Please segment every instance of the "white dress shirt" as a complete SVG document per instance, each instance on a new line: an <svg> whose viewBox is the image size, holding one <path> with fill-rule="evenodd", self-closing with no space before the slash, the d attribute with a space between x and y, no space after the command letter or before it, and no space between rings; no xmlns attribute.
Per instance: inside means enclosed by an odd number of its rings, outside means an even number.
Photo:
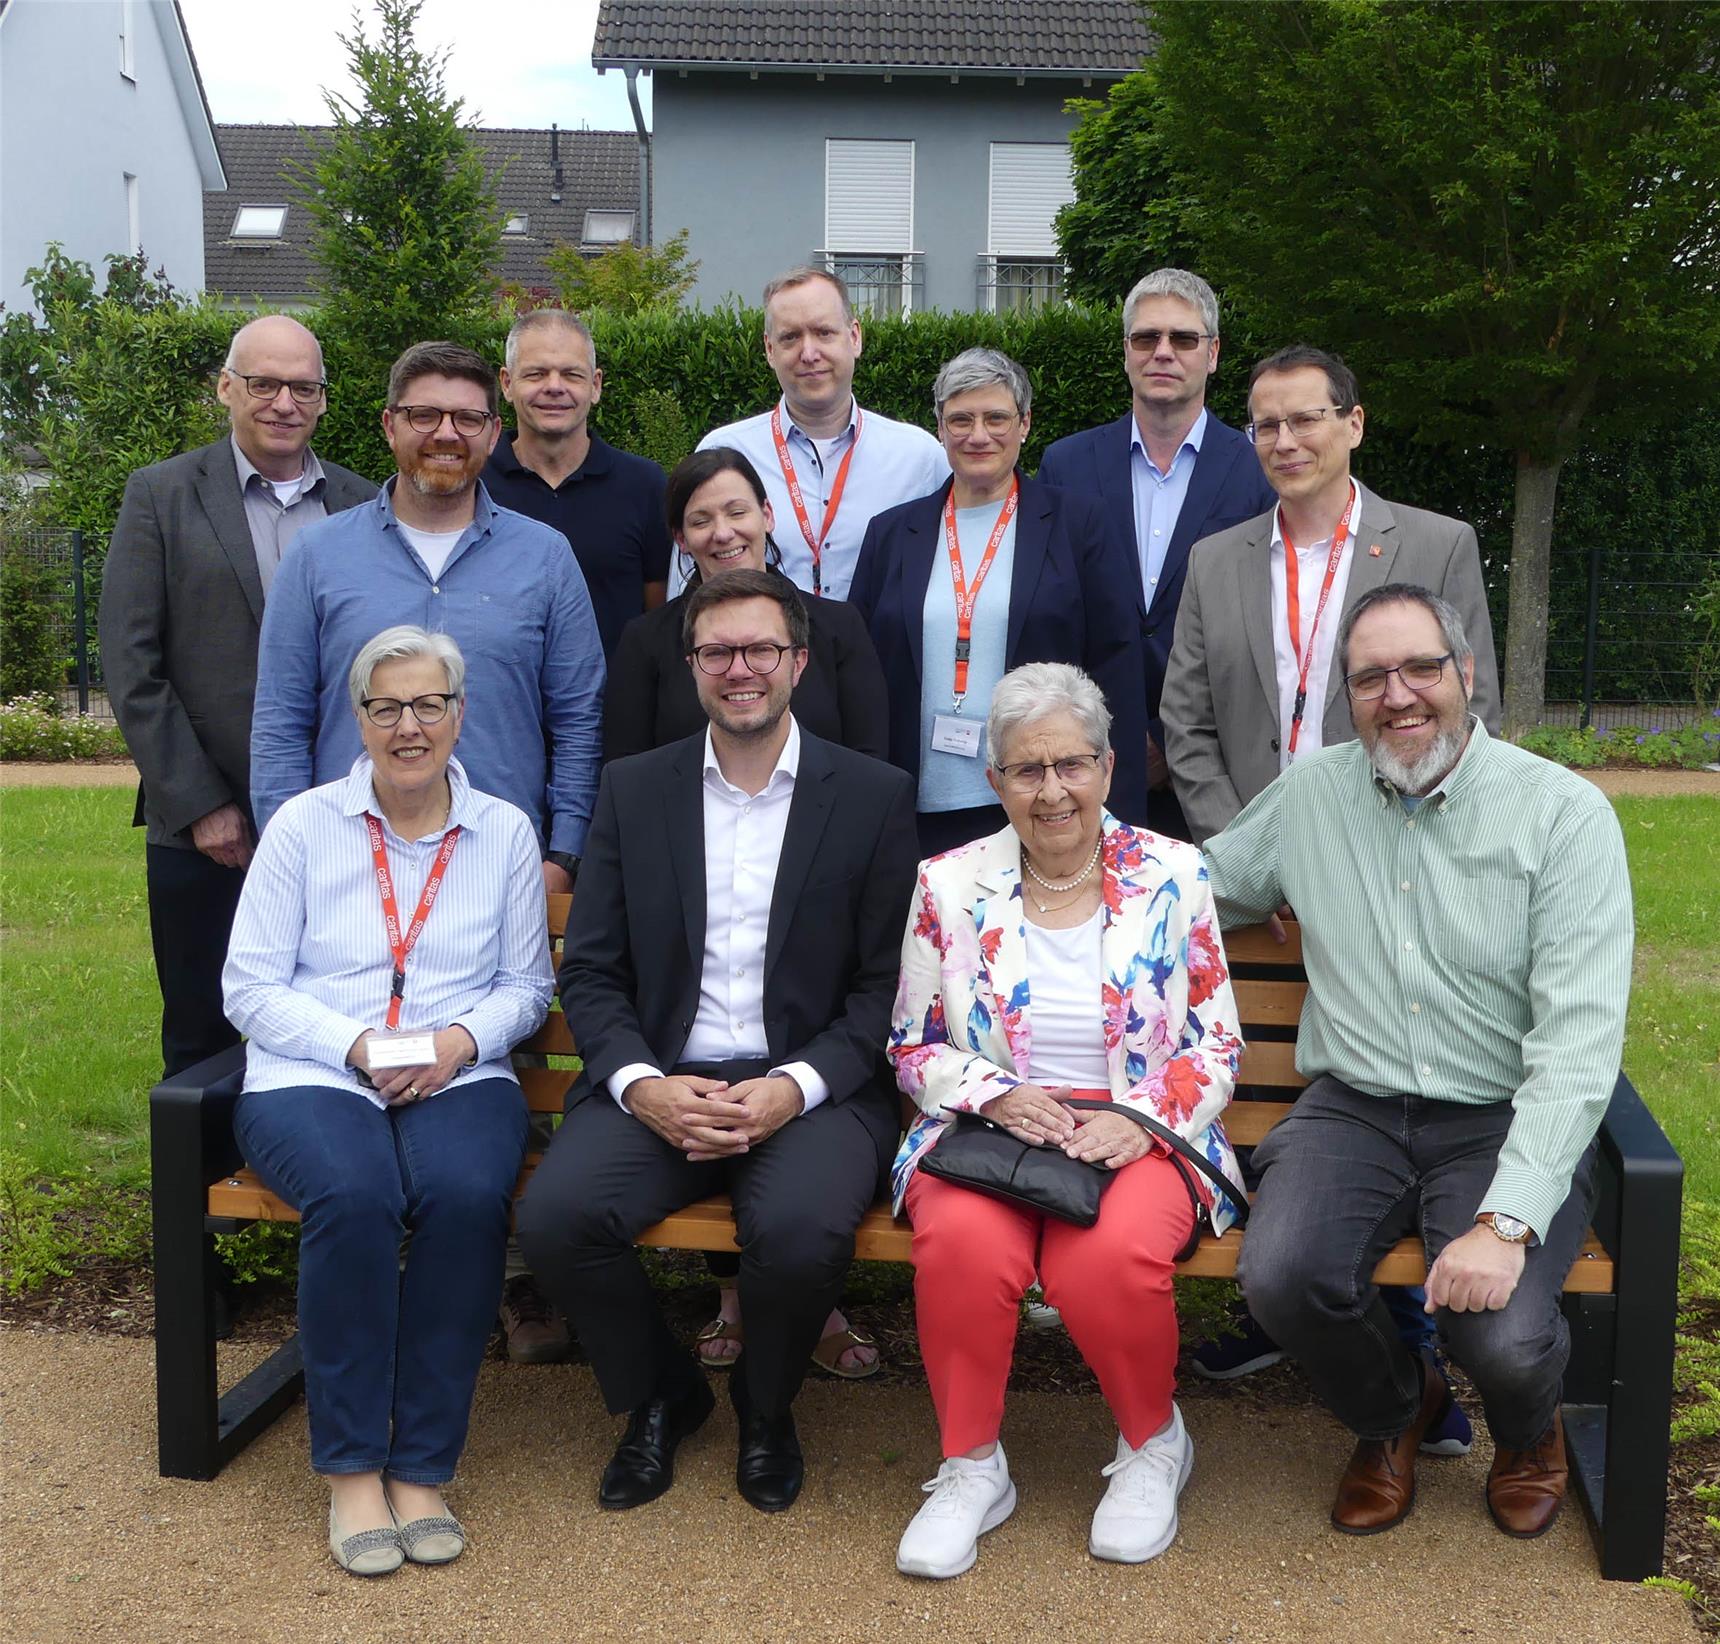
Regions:
<svg viewBox="0 0 1720 1644"><path fill-rule="evenodd" d="M782 846L795 787L801 742L798 725L790 714L788 737L769 779L758 795L750 795L724 778L706 728L702 793L706 894L705 936L698 1009L680 1061L689 1064L764 1059L770 1055L764 1023L764 965L770 912ZM790 1077L803 1093L805 1114L828 1098L828 1085L809 1063L797 1061L770 1068L770 1074ZM663 1077L658 1067L642 1063L625 1065L607 1080L610 1095L625 1108L624 1092L636 1079Z"/></svg>
<svg viewBox="0 0 1720 1644"><path fill-rule="evenodd" d="M924 429L851 406L847 428L834 437L814 441L794 423L785 401L779 402L785 439L814 537L820 532L843 457L854 444L857 425L859 439L838 509L820 554L823 596L846 599L867 527L878 512L939 490L950 474L947 459L939 442ZM812 554L793 508L772 435L770 412L713 430L698 443L700 451L721 445L739 450L749 459L764 483L774 516L773 536L782 554L782 569L801 589L812 591ZM674 598L686 585L681 554L671 560L669 597Z"/></svg>
<svg viewBox="0 0 1720 1644"><path fill-rule="evenodd" d="M379 814L368 755L361 755L346 778L305 791L283 804L261 837L242 890L222 977L226 1015L247 1038L246 1091L311 1085L336 1087L376 1100L345 1061L351 1045L366 1029L384 1029L394 968L364 813ZM448 826L462 829L436 900L406 963L401 1031L466 1027L477 1047L477 1066L457 1071L448 1088L483 1078L515 1079L508 1053L543 1022L553 990L539 847L533 824L515 805L472 789L459 761L449 759L452 805L445 828L413 842L400 839L383 819L384 844L401 919L409 925Z"/></svg>
<svg viewBox="0 0 1720 1644"><path fill-rule="evenodd" d="M1295 756L1299 757L1323 747L1322 730L1336 634L1340 625L1363 504L1363 489L1352 479L1352 501L1346 517L1351 525L1317 632L1313 632L1313 652L1308 671L1305 707ZM1275 506L1269 555L1272 629L1278 697L1280 771L1291 764L1290 737L1300 667L1290 641L1281 508ZM1331 533L1315 542L1296 544L1301 645L1307 651L1332 542Z"/></svg>

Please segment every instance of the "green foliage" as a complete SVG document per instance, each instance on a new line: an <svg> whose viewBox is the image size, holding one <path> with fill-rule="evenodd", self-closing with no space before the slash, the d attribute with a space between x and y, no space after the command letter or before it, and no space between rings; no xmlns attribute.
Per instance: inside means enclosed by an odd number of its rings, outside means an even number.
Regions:
<svg viewBox="0 0 1720 1644"><path fill-rule="evenodd" d="M1575 769L1609 766L1698 769L1720 762L1720 712L1669 730L1656 723L1645 727L1622 725L1604 731L1592 726L1584 728L1542 726L1517 738L1518 745L1552 761Z"/></svg>
<svg viewBox="0 0 1720 1644"><path fill-rule="evenodd" d="M639 394L634 403L634 435L630 450L656 463L668 473L697 446L697 435L690 427L678 400L670 392L653 388Z"/></svg>
<svg viewBox="0 0 1720 1644"><path fill-rule="evenodd" d="M1682 1445L1720 1436L1720 1206L1701 1199L1686 1199L1678 1256L1678 1295L1677 1352L1672 1369L1673 1387L1685 1405L1672 1419L1672 1443Z"/></svg>
<svg viewBox="0 0 1720 1644"><path fill-rule="evenodd" d="M89 1174L46 1182L29 1179L14 1156L0 1154L0 1294L15 1296L37 1290L56 1278L64 1278L101 1260L133 1264L147 1260L152 1245L148 1197L140 1192L120 1192Z"/></svg>
<svg viewBox="0 0 1720 1644"><path fill-rule="evenodd" d="M378 415L391 362L412 343L437 338L468 342L489 313L502 223L459 99L447 96L444 80L445 53L425 52L414 37L422 0L375 0L379 32L373 40L356 17L350 34L339 36L362 99L358 103L325 92L332 128L296 179L315 226L314 250L326 299L316 323L332 388L319 442L345 453L343 460L361 472L381 475L391 469Z"/></svg>
<svg viewBox="0 0 1720 1644"><path fill-rule="evenodd" d="M60 579L49 567L8 545L0 564L0 701L40 692L51 693L63 682L66 664L54 625L65 596Z"/></svg>
<svg viewBox="0 0 1720 1644"><path fill-rule="evenodd" d="M268 1282L296 1285L299 1259L299 1226L295 1223L257 1222L236 1233L216 1236L214 1242L216 1251L231 1278L241 1285Z"/></svg>
<svg viewBox="0 0 1720 1644"><path fill-rule="evenodd" d="M1699 588L1690 613L1693 632L1690 659L1692 697L1699 703L1713 706L1720 713L1720 558L1715 558Z"/></svg>
<svg viewBox="0 0 1720 1644"><path fill-rule="evenodd" d="M634 314L656 309L674 309L694 284L700 263L687 257L688 232L685 228L659 247L619 243L588 259L576 246L556 243L543 259L555 282L556 299L561 307L581 312L602 309L621 314Z"/></svg>
<svg viewBox="0 0 1720 1644"><path fill-rule="evenodd" d="M125 758L128 752L118 726L87 715L67 716L60 714L57 698L50 690L13 697L0 705L0 761L63 761L99 758ZM5 574L0 571L0 586Z"/></svg>

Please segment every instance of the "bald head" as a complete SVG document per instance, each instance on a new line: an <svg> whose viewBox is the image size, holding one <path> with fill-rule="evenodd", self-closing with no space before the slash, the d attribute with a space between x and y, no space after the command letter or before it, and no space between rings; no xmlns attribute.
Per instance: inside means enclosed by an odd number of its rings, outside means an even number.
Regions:
<svg viewBox="0 0 1720 1644"><path fill-rule="evenodd" d="M270 315L249 322L235 334L217 385L217 397L228 410L234 437L247 459L270 480L292 480L303 472L304 455L327 401L322 387L323 363L319 342L306 326L287 315Z"/></svg>

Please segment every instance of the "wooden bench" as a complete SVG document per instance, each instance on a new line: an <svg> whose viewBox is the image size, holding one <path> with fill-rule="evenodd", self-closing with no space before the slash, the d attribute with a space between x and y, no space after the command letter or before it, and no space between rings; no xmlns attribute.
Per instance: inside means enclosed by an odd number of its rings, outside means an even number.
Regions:
<svg viewBox="0 0 1720 1644"><path fill-rule="evenodd" d="M1595 1531L1604 1576L1635 1581L1660 1572L1664 1537L1682 1165L1630 1083L1621 1073L1601 1133L1601 1192L1594 1225L1566 1281L1564 1306L1573 1337L1563 1409L1573 1473ZM297 1221L297 1214L242 1165L232 1137L231 1117L243 1074L243 1049L236 1048L157 1086L151 1094L159 1470L163 1476L209 1479L302 1392L303 1370L296 1337L223 1395L217 1379L214 1305L216 1270L208 1233L230 1232L257 1221ZM1282 947L1258 927L1226 938L1246 1047L1238 1096L1224 1116L1233 1145L1251 1148L1287 1113L1303 1081L1294 1068L1294 1034L1306 988L1296 927ZM543 1027L517 1048L528 1064L517 1068L531 1110L560 1115L575 1070L538 1062L572 1059L575 1045L561 1012L553 1008ZM736 1249L728 1200L714 1196L646 1230L642 1245L708 1251ZM866 1214L855 1239L858 1259L906 1262L910 1256L911 1230L881 1201ZM1233 1278L1243 1233L1235 1228L1219 1239L1208 1234L1178 1270L1187 1276ZM1374 1274L1381 1283L1417 1284L1426 1274L1420 1241L1406 1238L1385 1255ZM570 897L551 896L548 909L552 943L559 943ZM528 1155L518 1186L523 1191L539 1156Z"/></svg>

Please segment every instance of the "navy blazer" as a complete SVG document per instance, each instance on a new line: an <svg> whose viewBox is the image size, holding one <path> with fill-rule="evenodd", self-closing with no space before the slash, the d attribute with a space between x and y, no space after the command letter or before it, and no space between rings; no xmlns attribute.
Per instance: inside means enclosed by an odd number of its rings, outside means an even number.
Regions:
<svg viewBox="0 0 1720 1644"><path fill-rule="evenodd" d="M1126 550L1143 627L1148 715L1153 738L1164 747L1160 702L1190 550L1197 541L1271 509L1277 500L1245 435L1209 414L1207 427L1150 608L1144 608L1131 476L1131 450L1134 421L1132 411L1115 422L1058 439L1044 453L1037 476L1042 482L1086 494L1099 504L1110 535Z"/></svg>
<svg viewBox="0 0 1720 1644"><path fill-rule="evenodd" d="M1145 660L1136 605L1118 597L1118 587L1140 581L1132 554L1106 529L1097 507L1084 497L1022 476L1007 622L1005 668L1035 661L1071 662L1083 668L1102 687L1113 716L1110 739L1118 757L1108 807L1123 819L1145 825L1147 800ZM923 617L927 589L933 573L949 576L942 531L942 511L953 480L937 492L879 513L868 526L848 597L864 616L885 675L890 701L889 760L918 779L920 759Z"/></svg>

